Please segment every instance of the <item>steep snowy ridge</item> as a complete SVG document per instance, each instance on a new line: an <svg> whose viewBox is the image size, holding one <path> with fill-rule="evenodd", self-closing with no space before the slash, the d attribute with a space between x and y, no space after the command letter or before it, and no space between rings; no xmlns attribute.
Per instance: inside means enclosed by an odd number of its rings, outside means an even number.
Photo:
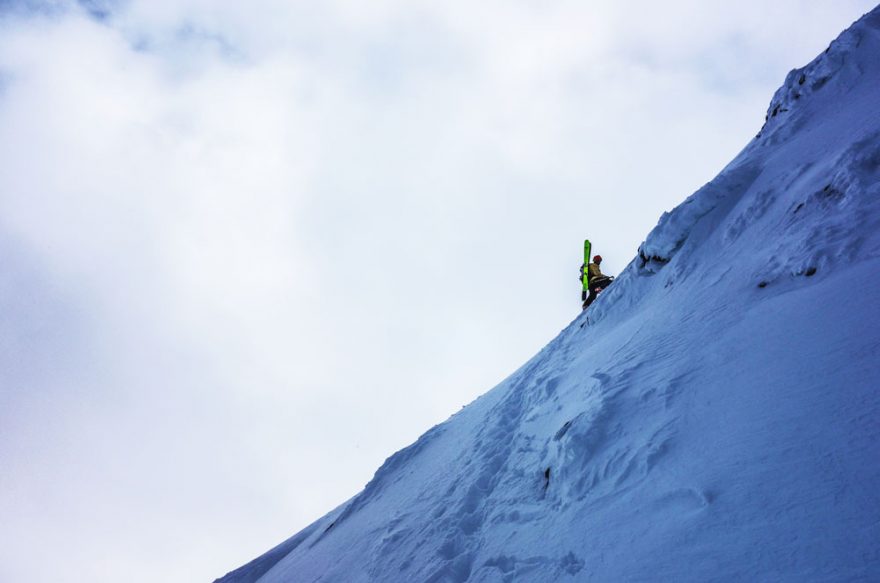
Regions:
<svg viewBox="0 0 880 583"><path fill-rule="evenodd" d="M801 209L827 211L829 201L843 202L842 194L848 191L862 199L871 199L877 188L877 169L871 170L880 128L880 110L877 106L878 57L880 53L880 11L874 9L832 42L826 51L805 67L792 70L771 101L764 126L756 138L713 180L672 211L664 214L639 250L639 257L622 275L624 281L639 274L659 272L685 243L700 220L712 211L721 217L733 211L742 198L749 199L732 224L726 226L726 243L732 243L772 205L790 203ZM787 265L758 266L754 271L776 279L787 270L801 272L833 259L839 250L824 244L826 240L809 237L814 243L792 245L793 240L785 238L778 242L788 246L821 251L822 257L804 257L794 249L778 248L773 258L788 258ZM864 233L865 229L845 226L854 213L845 216L830 213L825 216L846 231ZM641 294L623 286L616 286L611 296L629 296L632 301ZM609 301L591 313L592 320L617 304ZM745 238L760 245L768 239L767 232L758 237ZM702 226L705 233L714 234L716 223ZM795 219L774 226L791 230ZM833 230L829 223L814 226L825 232ZM691 240L689 247L703 246L703 240Z"/></svg>
<svg viewBox="0 0 880 583"><path fill-rule="evenodd" d="M532 359L501 384L385 462L360 494L258 559L222 577L223 582L336 581L880 581L880 305L880 9L875 9L846 31L816 61L791 73L773 99L762 132L711 182L663 217L612 287Z"/></svg>

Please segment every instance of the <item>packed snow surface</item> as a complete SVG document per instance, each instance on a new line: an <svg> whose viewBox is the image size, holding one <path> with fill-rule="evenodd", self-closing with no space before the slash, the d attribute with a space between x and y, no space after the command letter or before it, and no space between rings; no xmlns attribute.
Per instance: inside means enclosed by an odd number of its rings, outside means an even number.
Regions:
<svg viewBox="0 0 880 583"><path fill-rule="evenodd" d="M617 281L542 351L500 385L387 460L361 493L279 546L221 579L225 582L356 581L880 581L880 197L880 9L875 9L846 31L812 64L791 72L771 103L766 123L756 138L711 182L661 219Z"/></svg>

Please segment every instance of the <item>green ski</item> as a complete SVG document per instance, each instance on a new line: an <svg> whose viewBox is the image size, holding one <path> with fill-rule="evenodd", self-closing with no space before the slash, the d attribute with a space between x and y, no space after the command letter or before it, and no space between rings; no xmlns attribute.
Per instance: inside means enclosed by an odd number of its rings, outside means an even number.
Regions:
<svg viewBox="0 0 880 583"><path fill-rule="evenodd" d="M582 302L586 300L589 290L589 271L588 267L590 262L591 247L591 243L587 238L584 242L584 259L581 271L581 278L583 287L582 296Z"/></svg>

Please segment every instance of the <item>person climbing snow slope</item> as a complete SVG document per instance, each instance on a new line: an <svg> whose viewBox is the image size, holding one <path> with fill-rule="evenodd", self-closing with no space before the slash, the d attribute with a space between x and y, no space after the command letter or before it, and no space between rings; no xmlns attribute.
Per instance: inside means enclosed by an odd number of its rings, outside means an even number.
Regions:
<svg viewBox="0 0 880 583"><path fill-rule="evenodd" d="M584 299L582 293L583 305L584 310L595 300L599 293L609 285L613 281L613 277L606 276L601 271L600 265L602 261L601 255L595 255L593 261L587 265L587 279L588 295ZM580 268L583 272L584 267Z"/></svg>

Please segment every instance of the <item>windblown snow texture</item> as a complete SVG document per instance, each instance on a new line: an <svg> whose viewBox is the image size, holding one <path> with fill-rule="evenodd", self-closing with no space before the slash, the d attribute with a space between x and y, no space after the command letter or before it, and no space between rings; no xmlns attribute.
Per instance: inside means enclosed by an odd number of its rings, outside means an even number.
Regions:
<svg viewBox="0 0 880 583"><path fill-rule="evenodd" d="M387 460L360 494L268 553L222 578L221 582L354 581L880 581L880 111L880 9L875 9L846 31L814 63L790 73L772 101L761 133L711 182L663 217L613 286L542 351L500 385Z"/></svg>

